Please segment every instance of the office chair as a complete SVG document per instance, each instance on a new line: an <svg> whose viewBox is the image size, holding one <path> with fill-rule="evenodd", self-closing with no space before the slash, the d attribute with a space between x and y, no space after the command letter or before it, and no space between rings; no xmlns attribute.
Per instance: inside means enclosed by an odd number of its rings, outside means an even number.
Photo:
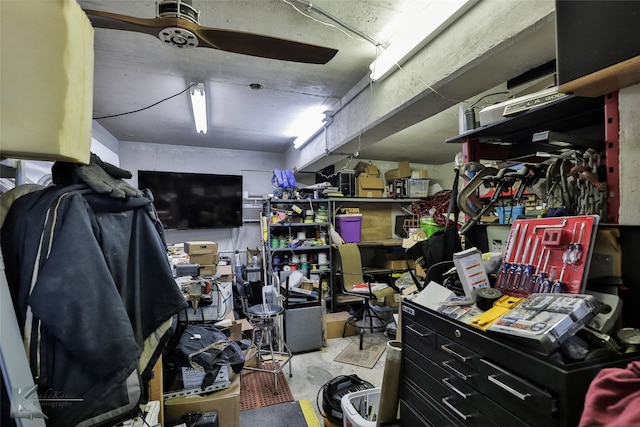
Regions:
<svg viewBox="0 0 640 427"><path fill-rule="evenodd" d="M384 329L388 323L385 319L381 318L371 306L371 300L380 299L395 293L394 289L388 286L376 291L372 286L371 280L365 281L362 264L360 251L356 243L347 243L345 244L337 245L339 255L340 267L340 272L342 280L342 293L346 295L358 297L362 299L362 307L347 319L343 332L343 338L345 334L347 326L351 325L358 329L359 333L359 349L363 350L363 339L365 328L371 331ZM362 284L367 284L368 286L354 291L354 286ZM380 324L374 324L375 321ZM360 323L356 322L361 319Z"/></svg>

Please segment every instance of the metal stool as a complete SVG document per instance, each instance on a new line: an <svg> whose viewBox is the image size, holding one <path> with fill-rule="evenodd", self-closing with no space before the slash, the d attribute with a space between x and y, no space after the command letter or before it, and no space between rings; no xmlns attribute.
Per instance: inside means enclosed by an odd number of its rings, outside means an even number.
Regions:
<svg viewBox="0 0 640 427"><path fill-rule="evenodd" d="M257 304L249 308L247 314L251 322L257 326L253 332L253 342L255 349L246 356L247 360L256 355L256 367L245 367L244 369L263 372L274 373L274 394L277 394L278 379L277 374L282 371L285 365L289 363L289 377L292 377L291 359L293 355L282 338L274 321L284 312L284 308L278 305L272 304ZM264 362L269 359L274 369L268 369L264 367ZM279 365L275 364L280 361Z"/></svg>

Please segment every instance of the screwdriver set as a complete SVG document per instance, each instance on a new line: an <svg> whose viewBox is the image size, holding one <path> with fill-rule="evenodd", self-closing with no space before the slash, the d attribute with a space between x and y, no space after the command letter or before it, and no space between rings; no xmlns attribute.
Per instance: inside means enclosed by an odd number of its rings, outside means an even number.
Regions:
<svg viewBox="0 0 640 427"><path fill-rule="evenodd" d="M507 295L524 298L534 293L564 293L579 294L584 292L599 216L595 215L582 215L584 216L557 217L515 220L511 228L506 247L502 265L498 272L494 287Z"/></svg>

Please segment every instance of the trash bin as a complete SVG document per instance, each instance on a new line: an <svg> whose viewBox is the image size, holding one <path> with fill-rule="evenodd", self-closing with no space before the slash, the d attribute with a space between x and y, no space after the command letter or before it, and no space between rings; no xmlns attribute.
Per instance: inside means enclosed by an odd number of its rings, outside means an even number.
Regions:
<svg viewBox="0 0 640 427"><path fill-rule="evenodd" d="M336 229L346 244L347 243L355 243L360 242L361 236L361 232L362 214L352 214L348 215L335 215L336 223Z"/></svg>
<svg viewBox="0 0 640 427"><path fill-rule="evenodd" d="M343 413L343 427L375 427L377 423L377 413L379 405L381 388L380 387L355 392L344 395L341 400L341 405Z"/></svg>

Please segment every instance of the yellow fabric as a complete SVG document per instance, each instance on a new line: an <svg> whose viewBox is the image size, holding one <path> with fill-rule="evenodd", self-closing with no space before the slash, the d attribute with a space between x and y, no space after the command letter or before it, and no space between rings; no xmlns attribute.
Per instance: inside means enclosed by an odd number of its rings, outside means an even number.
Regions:
<svg viewBox="0 0 640 427"><path fill-rule="evenodd" d="M337 245L340 256L343 287L344 292L351 292L354 286L362 283L366 283L363 276L363 271L360 251L358 245L350 242L345 244ZM389 295L393 295L395 292L392 287L386 287L369 295L361 293L356 293L364 298L370 297L374 297L377 299L381 299Z"/></svg>
<svg viewBox="0 0 640 427"><path fill-rule="evenodd" d="M353 286L364 282L360 251L356 243L347 243L337 246L340 256L343 289L346 291L352 291Z"/></svg>

